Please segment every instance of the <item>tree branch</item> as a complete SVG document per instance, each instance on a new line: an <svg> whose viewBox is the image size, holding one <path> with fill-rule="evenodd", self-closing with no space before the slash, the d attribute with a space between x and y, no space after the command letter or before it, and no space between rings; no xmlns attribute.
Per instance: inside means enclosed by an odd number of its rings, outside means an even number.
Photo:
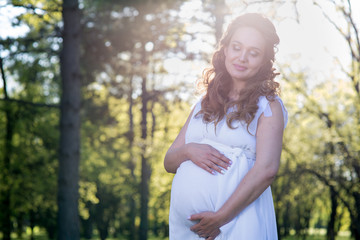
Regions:
<svg viewBox="0 0 360 240"><path fill-rule="evenodd" d="M348 0L349 12L347 13L343 11L344 15L346 15L348 18L352 28L353 29L355 33L355 37L357 45L357 51L358 54L356 58L359 63L360 61L360 42L359 33L355 23L352 16L352 6L350 0Z"/></svg>
<svg viewBox="0 0 360 240"><path fill-rule="evenodd" d="M40 103L36 103L23 100L7 98L0 98L0 101L13 102L23 105L28 105L36 107L41 107L54 108L58 108L61 107L57 104L52 104Z"/></svg>
<svg viewBox="0 0 360 240"><path fill-rule="evenodd" d="M8 99L7 89L7 85L5 73L3 65L3 58L0 57L0 64L1 74L3 82L3 86L4 90L5 99Z"/></svg>
<svg viewBox="0 0 360 240"><path fill-rule="evenodd" d="M18 3L12 3L11 5L15 7L24 8L29 10L33 10L34 11L38 9L39 10L49 12L61 12L62 10L61 5L56 6L58 7L48 8L43 8L37 7L31 4L26 4L26 5Z"/></svg>
<svg viewBox="0 0 360 240"><path fill-rule="evenodd" d="M343 37L345 39L350 51L353 63L353 73L354 71L356 66L354 66L354 62L360 63L360 40L358 28L357 28L352 16L352 6L350 0L347 0L347 9L349 10L346 10L345 4L342 0L343 6L340 7L340 10L346 21L348 25L348 31L346 32L343 31L329 16L329 15L324 12L319 4L314 0L313 0L313 4L321 9L323 15L336 29ZM359 96L360 98L359 81L354 77L356 76L352 76L351 79L354 85L355 90L356 92ZM337 3L334 1L330 1L333 3L334 7L337 7Z"/></svg>
<svg viewBox="0 0 360 240"><path fill-rule="evenodd" d="M348 201L347 201L341 196L340 192L336 190L334 185L331 184L329 180L313 169L303 168L301 168L300 171L306 172L315 176L322 182L327 186L329 187L333 187L333 189L334 191L341 201L346 207L349 211L352 218L355 218L355 215L352 213L354 212L350 205ZM346 187L345 190L347 190Z"/></svg>

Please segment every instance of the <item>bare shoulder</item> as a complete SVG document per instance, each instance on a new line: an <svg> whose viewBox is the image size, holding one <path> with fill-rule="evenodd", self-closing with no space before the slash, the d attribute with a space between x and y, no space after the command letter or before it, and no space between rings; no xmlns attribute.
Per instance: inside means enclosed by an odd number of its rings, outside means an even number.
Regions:
<svg viewBox="0 0 360 240"><path fill-rule="evenodd" d="M278 101L280 100L275 100L271 102L270 103L271 112L273 113L273 117L278 118L283 121L283 108L280 102Z"/></svg>
<svg viewBox="0 0 360 240"><path fill-rule="evenodd" d="M278 100L274 99L276 100L269 102L269 106L271 111L271 116L266 116L262 114L259 120L259 125L260 131L270 128L274 129L275 128L281 130L284 128L284 117L283 108L281 104Z"/></svg>

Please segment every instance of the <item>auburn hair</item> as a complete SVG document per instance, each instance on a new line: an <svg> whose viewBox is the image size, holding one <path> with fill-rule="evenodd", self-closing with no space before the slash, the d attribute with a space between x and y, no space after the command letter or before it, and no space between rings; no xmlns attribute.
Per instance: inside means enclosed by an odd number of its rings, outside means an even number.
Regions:
<svg viewBox="0 0 360 240"><path fill-rule="evenodd" d="M212 60L212 67L204 70L203 75L198 84L199 89L206 92L201 103L201 109L196 116L202 116L204 122L209 123L213 122L216 126L225 116L228 127L233 129L233 121L244 121L247 125L247 129L254 118L258 108L257 104L260 96L265 96L269 101L273 101L280 91L280 85L273 79L278 75L273 67L273 63L275 59L275 47L280 42L274 26L268 19L259 14L253 13L248 13L234 19L222 36L218 48L213 55ZM238 99L234 101L229 100L229 94L233 84L232 79L225 66L225 58L224 49L228 46L235 31L241 27L250 27L255 29L261 33L265 40L265 53L263 63L258 73L246 82L246 86L240 91ZM228 108L232 108L235 110L227 114Z"/></svg>

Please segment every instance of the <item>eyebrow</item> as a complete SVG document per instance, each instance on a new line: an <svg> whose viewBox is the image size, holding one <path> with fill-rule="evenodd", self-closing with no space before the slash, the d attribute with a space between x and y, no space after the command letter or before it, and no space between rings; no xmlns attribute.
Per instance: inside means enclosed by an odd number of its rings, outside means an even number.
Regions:
<svg viewBox="0 0 360 240"><path fill-rule="evenodd" d="M264 51L259 48L254 46L250 46L251 49L255 49L261 52L262 52ZM244 44L236 40L233 40L232 43L236 43L242 45Z"/></svg>

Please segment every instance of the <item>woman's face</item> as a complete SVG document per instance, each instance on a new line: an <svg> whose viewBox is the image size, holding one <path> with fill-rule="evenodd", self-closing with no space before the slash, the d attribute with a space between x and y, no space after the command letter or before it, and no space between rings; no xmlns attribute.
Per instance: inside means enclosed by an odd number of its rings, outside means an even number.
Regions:
<svg viewBox="0 0 360 240"><path fill-rule="evenodd" d="M228 72L232 78L235 88L242 88L248 79L254 76L259 70L263 63L264 58L265 54L265 40L259 31L253 28L249 27L239 27L234 33L230 40L229 45L224 48L225 60L225 65Z"/></svg>

